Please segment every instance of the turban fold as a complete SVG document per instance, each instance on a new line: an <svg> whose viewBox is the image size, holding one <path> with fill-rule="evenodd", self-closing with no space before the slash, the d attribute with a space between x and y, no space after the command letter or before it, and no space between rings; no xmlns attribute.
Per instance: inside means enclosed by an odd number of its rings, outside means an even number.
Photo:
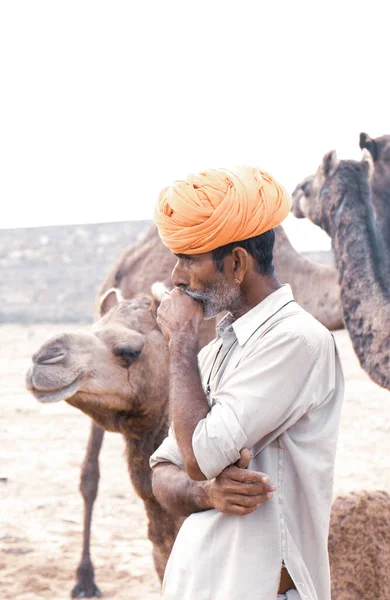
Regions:
<svg viewBox="0 0 390 600"><path fill-rule="evenodd" d="M187 180L177 181L162 190L157 203L154 216L162 241L175 254L201 254L232 242L242 241L259 235L277 226L289 213L292 202L291 198L280 184L275 181L270 175L255 168L243 167L233 171L222 169L205 171L197 175L190 175Z"/></svg>

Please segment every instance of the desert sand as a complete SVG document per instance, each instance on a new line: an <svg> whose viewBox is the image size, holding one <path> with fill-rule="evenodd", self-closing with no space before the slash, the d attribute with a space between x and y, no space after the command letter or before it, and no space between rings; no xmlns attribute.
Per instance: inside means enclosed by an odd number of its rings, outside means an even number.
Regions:
<svg viewBox="0 0 390 600"><path fill-rule="evenodd" d="M74 325L1 325L0 330L0 436L0 600L32 600L43 599L60 600L68 598L75 581L75 571L81 554L82 500L78 490L80 468L89 431L89 418L66 404L40 405L24 388L24 374L28 367L31 355L43 341L58 332L76 330ZM149 600L159 599L159 584L153 568L150 543L146 538L146 521L142 503L135 494L130 484L123 456L124 444L119 434L106 434L101 455L101 475L99 492L94 511L92 539L92 554L97 582L105 598ZM373 384L359 366L346 331L337 331L335 335L347 380L335 475L335 496L359 489L383 489L390 492L390 393Z"/></svg>

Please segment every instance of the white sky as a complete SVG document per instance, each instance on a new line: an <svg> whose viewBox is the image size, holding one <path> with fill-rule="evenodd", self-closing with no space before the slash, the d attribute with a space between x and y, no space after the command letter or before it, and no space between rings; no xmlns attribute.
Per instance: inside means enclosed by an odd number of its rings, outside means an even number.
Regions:
<svg viewBox="0 0 390 600"><path fill-rule="evenodd" d="M358 137L360 130L375 136L390 132L388 15L385 2L311 1L179 0L120 1L4 0L0 4L0 193L2 228L152 218L153 205L161 188L173 181L204 168L252 164L271 172L291 191L302 178L315 171L325 152L335 147L341 157L359 158ZM307 223L294 224L291 216L287 228L298 248L329 247L327 238Z"/></svg>

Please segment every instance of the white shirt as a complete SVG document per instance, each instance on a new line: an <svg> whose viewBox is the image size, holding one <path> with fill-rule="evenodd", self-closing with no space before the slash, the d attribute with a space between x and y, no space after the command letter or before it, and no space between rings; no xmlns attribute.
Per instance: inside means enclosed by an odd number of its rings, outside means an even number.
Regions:
<svg viewBox="0 0 390 600"><path fill-rule="evenodd" d="M163 599L168 600L269 600L277 596L281 567L284 562L303 600L330 600L330 578L327 545L336 447L343 394L343 376L333 337L326 328L294 302L290 286L284 285L233 323L230 314L217 325L217 337L199 353L199 366L203 388L211 387L207 398L212 410L198 424L193 435L193 449L200 468L208 480L215 477L226 467L238 460L241 448L249 447L253 457L247 469L266 473L277 487L272 499L265 502L254 513L244 516L226 515L214 509L192 514L185 521L177 537L167 565L163 585ZM151 467L162 461L185 466L171 429L169 435L151 457Z"/></svg>

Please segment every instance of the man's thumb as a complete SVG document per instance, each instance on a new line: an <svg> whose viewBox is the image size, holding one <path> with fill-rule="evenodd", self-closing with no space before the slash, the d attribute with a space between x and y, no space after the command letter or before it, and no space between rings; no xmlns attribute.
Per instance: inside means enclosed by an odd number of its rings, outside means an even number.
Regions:
<svg viewBox="0 0 390 600"><path fill-rule="evenodd" d="M240 458L236 463L237 467L245 469L248 465L252 457L250 452L248 448L243 448L240 453Z"/></svg>

